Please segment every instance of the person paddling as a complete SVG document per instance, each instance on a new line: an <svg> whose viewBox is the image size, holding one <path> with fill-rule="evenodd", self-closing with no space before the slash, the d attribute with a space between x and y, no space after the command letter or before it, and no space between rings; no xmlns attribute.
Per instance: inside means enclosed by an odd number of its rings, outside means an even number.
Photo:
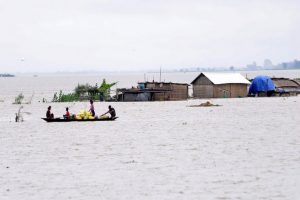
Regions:
<svg viewBox="0 0 300 200"><path fill-rule="evenodd" d="M93 100L90 100L90 110L89 110L94 118L95 115L95 112L93 102Z"/></svg>
<svg viewBox="0 0 300 200"><path fill-rule="evenodd" d="M55 114L51 113L51 106L49 106L47 111L46 114L46 118L51 119L55 118L54 117L54 115Z"/></svg>
<svg viewBox="0 0 300 200"><path fill-rule="evenodd" d="M105 113L100 116L103 116L109 113L111 116L110 118L115 118L116 117L116 113L114 108L112 107L111 106L110 104L108 107L109 110Z"/></svg>

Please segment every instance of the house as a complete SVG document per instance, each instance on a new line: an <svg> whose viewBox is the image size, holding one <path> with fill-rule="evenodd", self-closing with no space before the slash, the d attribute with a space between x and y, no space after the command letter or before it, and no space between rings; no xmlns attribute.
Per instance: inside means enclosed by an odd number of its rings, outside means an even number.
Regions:
<svg viewBox="0 0 300 200"><path fill-rule="evenodd" d="M161 82L142 82L138 83L139 87L142 88L156 90L162 90L166 92L162 92L156 93L154 94L153 99L154 101L171 100L184 100L188 99L188 88L189 84L185 83L162 82Z"/></svg>
<svg viewBox="0 0 300 200"><path fill-rule="evenodd" d="M186 100L188 97L188 84L184 83L161 82L139 82L137 88L125 89L118 89L118 101L157 101L178 100Z"/></svg>
<svg viewBox="0 0 300 200"><path fill-rule="evenodd" d="M300 84L295 80L294 80L287 78L274 78L276 77L271 78L267 76L266 76L261 75L256 77L250 82L252 82L249 89L249 95L258 96L258 97L275 96L295 96L300 93Z"/></svg>
<svg viewBox="0 0 300 200"><path fill-rule="evenodd" d="M203 72L198 75L191 83L193 87L193 94L194 98L227 98L246 97L248 93L248 87L251 83L244 77L238 73L217 73Z"/></svg>
<svg viewBox="0 0 300 200"><path fill-rule="evenodd" d="M252 81L251 79L251 84L249 88L249 96L253 96L264 97L268 96L269 97L273 95L275 91L275 86L271 78L267 76L263 75L258 75L260 76L256 76Z"/></svg>
<svg viewBox="0 0 300 200"><path fill-rule="evenodd" d="M288 96L292 95L293 96L294 96L300 93L300 84L295 80L294 80L287 78L271 78L275 86L275 91L281 95L284 94Z"/></svg>

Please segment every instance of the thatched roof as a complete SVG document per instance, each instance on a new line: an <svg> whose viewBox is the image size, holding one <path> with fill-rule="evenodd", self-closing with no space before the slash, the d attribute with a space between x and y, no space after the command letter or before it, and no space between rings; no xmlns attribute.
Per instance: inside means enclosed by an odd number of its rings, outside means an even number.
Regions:
<svg viewBox="0 0 300 200"><path fill-rule="evenodd" d="M300 85L300 79L294 79L295 82L299 85Z"/></svg>
<svg viewBox="0 0 300 200"><path fill-rule="evenodd" d="M272 78L273 83L274 83L277 88L287 87L300 88L300 84L296 81L291 79L285 78Z"/></svg>

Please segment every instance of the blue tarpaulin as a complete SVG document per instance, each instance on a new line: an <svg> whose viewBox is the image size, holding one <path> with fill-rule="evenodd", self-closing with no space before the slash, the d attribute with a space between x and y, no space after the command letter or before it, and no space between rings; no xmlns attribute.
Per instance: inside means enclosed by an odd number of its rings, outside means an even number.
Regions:
<svg viewBox="0 0 300 200"><path fill-rule="evenodd" d="M249 94L257 94L259 92L264 92L273 91L275 90L275 86L274 86L273 82L270 77L266 76L258 76L254 78L250 86L249 90Z"/></svg>

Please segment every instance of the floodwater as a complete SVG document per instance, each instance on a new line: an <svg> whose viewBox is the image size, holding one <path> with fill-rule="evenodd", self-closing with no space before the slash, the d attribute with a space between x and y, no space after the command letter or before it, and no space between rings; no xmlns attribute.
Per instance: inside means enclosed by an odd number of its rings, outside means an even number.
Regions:
<svg viewBox="0 0 300 200"><path fill-rule="evenodd" d="M104 113L110 103L116 110L119 117L115 122L64 123L47 123L39 119L45 115L47 106L52 105L55 116L61 116L68 105L71 112L75 113L82 109L88 109L88 103L41 103L42 98L52 99L53 93L61 89L66 92L71 91L79 83L87 83L94 84L106 78L108 82L119 81L118 87L129 87L144 79L144 74L113 74L86 76L52 76L0 78L0 142L0 199L138 199L268 199L300 199L300 169L300 97L215 99L210 99L212 103L222 105L218 107L187 107L207 101L207 99L172 102L95 102L95 108L98 115ZM14 123L14 114L20 106L11 103L20 92L24 93L26 102L33 95L32 104L24 104L24 123ZM198 73L163 74L164 81L191 82ZM300 78L300 71L267 71L269 76ZM248 72L248 77L267 73L263 72ZM160 75L154 73L155 79Z"/></svg>

